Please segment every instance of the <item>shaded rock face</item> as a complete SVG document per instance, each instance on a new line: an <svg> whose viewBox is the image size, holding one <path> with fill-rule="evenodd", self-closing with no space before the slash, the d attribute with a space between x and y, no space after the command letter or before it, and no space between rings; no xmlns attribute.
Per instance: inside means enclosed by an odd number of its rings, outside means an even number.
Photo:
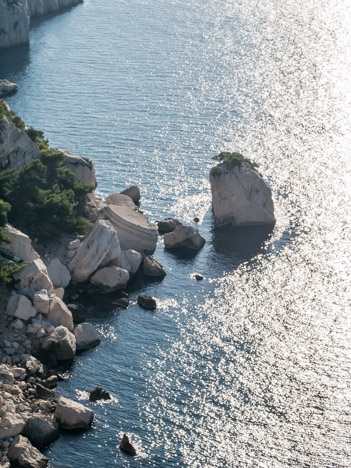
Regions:
<svg viewBox="0 0 351 468"><path fill-rule="evenodd" d="M120 289L124 288L129 280L130 276L128 271L124 269L120 268L116 266L109 266L99 270L91 277L90 281L93 285L97 287L103 292L111 292Z"/></svg>
<svg viewBox="0 0 351 468"><path fill-rule="evenodd" d="M55 354L57 360L70 360L74 358L76 351L76 340L74 335L64 326L60 326L56 327L52 334L47 337L43 340L42 347L44 350L53 351Z"/></svg>
<svg viewBox="0 0 351 468"><path fill-rule="evenodd" d="M0 98L4 97L13 93L17 91L18 87L17 84L16 84L4 79L5 80L0 80Z"/></svg>
<svg viewBox="0 0 351 468"><path fill-rule="evenodd" d="M219 165L222 171L218 176L212 168L210 175L213 211L217 225L222 225L231 224L235 226L256 225L271 225L275 223L274 208L271 190L258 173L247 163L242 164L229 169Z"/></svg>
<svg viewBox="0 0 351 468"><path fill-rule="evenodd" d="M11 462L11 466L16 466L26 468L44 468L48 465L49 459L42 454L41 454L37 448L33 447L27 438L20 435L15 438L10 445L9 450L7 455Z"/></svg>
<svg viewBox="0 0 351 468"><path fill-rule="evenodd" d="M164 241L165 247L170 249L175 248L179 249L179 248L191 250L200 250L205 243L205 239L200 236L198 229L190 226L179 225L173 232L166 233L164 237Z"/></svg>
<svg viewBox="0 0 351 468"><path fill-rule="evenodd" d="M28 135L20 130L15 126L12 123L7 117L3 117L0 121L0 170L7 168L13 168L18 169L34 159L37 159L41 157L40 151L36 144L32 141ZM1 23L0 25L0 31L1 29Z"/></svg>
<svg viewBox="0 0 351 468"><path fill-rule="evenodd" d="M115 230L110 222L105 220L98 220L95 224L93 228L83 242L77 253L69 264L69 268L73 279L78 282L84 282L99 268L103 267L116 258L120 251L120 244Z"/></svg>
<svg viewBox="0 0 351 468"><path fill-rule="evenodd" d="M12 240L10 244L0 244L0 250L7 252L20 259L26 262L31 262L39 258L39 254L34 250L31 243L31 239L25 234L19 230L15 228L9 224L8 224L3 228L3 232Z"/></svg>
<svg viewBox="0 0 351 468"><path fill-rule="evenodd" d="M157 231L157 227L151 224L148 220L146 216L139 212L132 210L125 206L121 206L109 205L101 210L100 216L110 221L117 233L120 242L121 250L127 250L131 249L146 254L151 254L155 251L158 237Z"/></svg>
<svg viewBox="0 0 351 468"><path fill-rule="evenodd" d="M29 0L30 14L31 18L41 17L52 14L76 5L83 2L83 0Z"/></svg>
<svg viewBox="0 0 351 468"><path fill-rule="evenodd" d="M12 47L18 45L24 44L29 42L30 13L29 10L28 0L18 0L15 2L10 2L7 0L0 0L0 49Z"/></svg>
<svg viewBox="0 0 351 468"><path fill-rule="evenodd" d="M11 296L8 302L6 310L7 315L24 320L28 320L33 317L37 314L37 310L33 307L31 302L26 296L16 294Z"/></svg>
<svg viewBox="0 0 351 468"><path fill-rule="evenodd" d="M38 416L27 419L23 433L36 448L42 449L54 441L59 437L59 430L57 422L53 418L49 419Z"/></svg>
<svg viewBox="0 0 351 468"><path fill-rule="evenodd" d="M162 266L153 256L149 255L150 256L145 257L143 263L143 272L146 276L157 277L162 277L166 276L166 272L164 270Z"/></svg>
<svg viewBox="0 0 351 468"><path fill-rule="evenodd" d="M76 344L77 350L84 350L89 349L99 344L100 340L99 336L95 328L92 324L84 322L78 325L74 330L74 334L76 338Z"/></svg>
<svg viewBox="0 0 351 468"><path fill-rule="evenodd" d="M58 400L56 408L54 414L59 423L61 428L67 430L88 429L91 425L93 421L94 417L94 412L81 404L73 401L67 398L61 397Z"/></svg>

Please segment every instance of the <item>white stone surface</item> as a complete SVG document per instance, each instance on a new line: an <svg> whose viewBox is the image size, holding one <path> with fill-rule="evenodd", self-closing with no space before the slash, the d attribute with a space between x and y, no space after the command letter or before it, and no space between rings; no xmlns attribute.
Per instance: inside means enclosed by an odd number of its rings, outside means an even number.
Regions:
<svg viewBox="0 0 351 468"><path fill-rule="evenodd" d="M58 400L54 415L63 429L67 430L86 429L90 427L93 421L94 417L94 412L88 408L85 407L81 404L67 398L61 397Z"/></svg>
<svg viewBox="0 0 351 468"><path fill-rule="evenodd" d="M166 248L182 248L194 250L198 250L202 248L205 243L205 239L201 237L197 228L194 228L190 226L179 225L173 232L167 233L164 236L164 243Z"/></svg>
<svg viewBox="0 0 351 468"><path fill-rule="evenodd" d="M32 305L31 301L26 297L20 294L16 294L11 296L8 302L6 310L7 315L9 316L18 318L22 320L27 320L33 317L37 314L37 310Z"/></svg>
<svg viewBox="0 0 351 468"><path fill-rule="evenodd" d="M106 203L109 205L125 206L133 210L136 210L136 206L132 199L128 196L120 193L113 193L115 194L111 194L106 197Z"/></svg>
<svg viewBox="0 0 351 468"><path fill-rule="evenodd" d="M98 270L95 274L91 277L90 282L104 292L109 292L124 288L127 284L130 278L129 272L127 270L120 268L116 266L109 266Z"/></svg>
<svg viewBox="0 0 351 468"><path fill-rule="evenodd" d="M74 334L69 331L66 327L62 326L58 326L52 333L43 340L42 345L42 349L55 352L56 358L59 360L69 360L74 358L76 350L76 340Z"/></svg>
<svg viewBox="0 0 351 468"><path fill-rule="evenodd" d="M85 322L78 325L74 330L74 334L76 338L76 342L77 350L84 350L92 348L100 343L100 339L95 327L89 323Z"/></svg>
<svg viewBox="0 0 351 468"><path fill-rule="evenodd" d="M48 273L51 280L55 288L61 287L66 288L71 280L71 276L69 271L67 267L57 258L50 260L48 267Z"/></svg>
<svg viewBox="0 0 351 468"><path fill-rule="evenodd" d="M143 258L141 254L135 250L129 249L131 250L125 250L121 251L115 259L111 263L111 265L117 266L129 272L131 276L135 274L139 268L141 264Z"/></svg>
<svg viewBox="0 0 351 468"><path fill-rule="evenodd" d="M49 295L46 289L44 289L34 293L33 298L33 304L37 311L44 314L48 314L49 311L50 301Z"/></svg>
<svg viewBox="0 0 351 468"><path fill-rule="evenodd" d="M0 0L0 31L2 32L0 36L0 49L7 48L22 44L29 43L30 12L29 11L28 0L18 0L15 2L10 2L7 0Z"/></svg>
<svg viewBox="0 0 351 468"><path fill-rule="evenodd" d="M50 305L49 312L47 318L50 323L56 327L61 325L67 328L68 330L73 331L74 328L72 314L63 301L57 296L50 297Z"/></svg>

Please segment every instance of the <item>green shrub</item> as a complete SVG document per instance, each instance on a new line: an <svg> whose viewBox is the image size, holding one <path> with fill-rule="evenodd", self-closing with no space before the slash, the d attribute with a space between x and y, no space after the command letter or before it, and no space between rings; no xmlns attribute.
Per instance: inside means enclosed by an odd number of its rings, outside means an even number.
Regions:
<svg viewBox="0 0 351 468"><path fill-rule="evenodd" d="M250 164L251 168L257 168L258 164L245 157L241 154L237 152L222 152L217 155L213 157L213 160L217 161L222 164L227 168L232 168L236 166L240 166L244 163Z"/></svg>
<svg viewBox="0 0 351 468"><path fill-rule="evenodd" d="M37 130L32 127L29 127L25 129L25 133L31 138L33 142L37 144L38 147L42 150L47 150L49 147L49 143L47 139L45 139L44 132L39 130Z"/></svg>
<svg viewBox="0 0 351 468"><path fill-rule="evenodd" d="M222 168L218 166L216 166L211 169L211 175L215 177L218 176L220 176L222 173Z"/></svg>
<svg viewBox="0 0 351 468"><path fill-rule="evenodd" d="M16 273L22 269L26 264L25 263L19 264L21 265L14 264L10 264L3 262L5 261L0 261L0 284L10 287L15 283L14 277L15 273Z"/></svg>

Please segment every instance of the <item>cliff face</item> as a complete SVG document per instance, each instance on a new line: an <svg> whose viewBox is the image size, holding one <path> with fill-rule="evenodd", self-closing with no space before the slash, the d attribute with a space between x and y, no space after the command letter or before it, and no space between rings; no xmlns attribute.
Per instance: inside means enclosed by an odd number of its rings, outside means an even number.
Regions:
<svg viewBox="0 0 351 468"><path fill-rule="evenodd" d="M28 0L0 0L0 49L11 47L27 43L29 39L30 16L29 9Z"/></svg>
<svg viewBox="0 0 351 468"><path fill-rule="evenodd" d="M8 48L19 45L24 44L29 42L30 19L50 15L83 2L83 0L0 0L0 49Z"/></svg>
<svg viewBox="0 0 351 468"><path fill-rule="evenodd" d="M52 14L83 2L83 0L28 0L29 4L30 12L30 17L33 18L40 17Z"/></svg>

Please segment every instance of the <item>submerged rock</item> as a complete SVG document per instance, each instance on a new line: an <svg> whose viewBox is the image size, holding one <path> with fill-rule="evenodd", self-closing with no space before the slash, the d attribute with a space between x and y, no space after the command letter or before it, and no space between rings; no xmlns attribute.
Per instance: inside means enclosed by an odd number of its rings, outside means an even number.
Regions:
<svg viewBox="0 0 351 468"><path fill-rule="evenodd" d="M54 415L59 423L61 428L67 430L88 429L91 425L93 421L94 417L94 413L91 409L87 408L81 404L67 398L61 397L58 400Z"/></svg>
<svg viewBox="0 0 351 468"><path fill-rule="evenodd" d="M228 167L224 164L215 167L211 170L210 177L212 196L212 205L216 223L218 225L232 224L234 226L257 225L272 225L275 223L274 208L271 190L256 170L249 164L244 162L233 167Z"/></svg>
<svg viewBox="0 0 351 468"><path fill-rule="evenodd" d="M122 451L129 455L136 456L137 453L135 449L132 444L131 444L127 435L125 433L119 446Z"/></svg>
<svg viewBox="0 0 351 468"><path fill-rule="evenodd" d="M173 232L165 234L164 241L165 247L170 249L175 248L181 248L191 250L199 250L203 247L205 243L205 239L200 236L198 229L190 226L186 226L180 225Z"/></svg>
<svg viewBox="0 0 351 468"><path fill-rule="evenodd" d="M103 400L107 400L111 399L111 397L110 393L102 389L101 387L97 386L95 389L90 392L89 399L90 401Z"/></svg>
<svg viewBox="0 0 351 468"><path fill-rule="evenodd" d="M138 296L138 304L143 308L147 310L156 310L157 306L157 304L156 299L152 297L147 295L142 294Z"/></svg>

